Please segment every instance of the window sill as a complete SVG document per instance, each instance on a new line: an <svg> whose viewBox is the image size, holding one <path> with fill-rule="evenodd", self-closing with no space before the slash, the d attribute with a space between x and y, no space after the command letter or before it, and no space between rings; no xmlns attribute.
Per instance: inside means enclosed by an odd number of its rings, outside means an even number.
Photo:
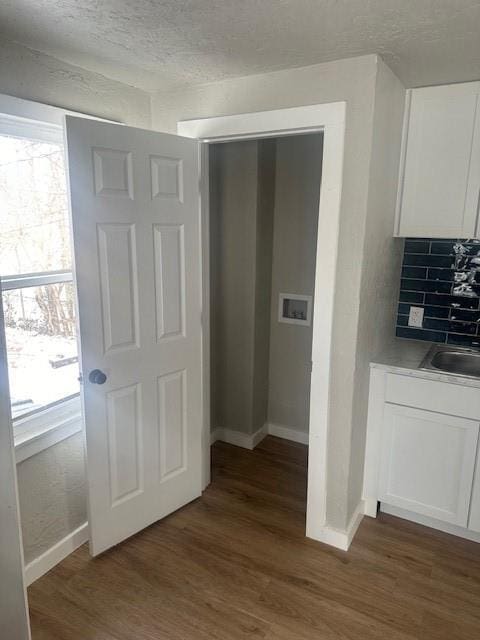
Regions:
<svg viewBox="0 0 480 640"><path fill-rule="evenodd" d="M83 423L81 411L80 398L76 397L57 406L14 424L15 455L17 464L38 453L81 431L83 427Z"/></svg>

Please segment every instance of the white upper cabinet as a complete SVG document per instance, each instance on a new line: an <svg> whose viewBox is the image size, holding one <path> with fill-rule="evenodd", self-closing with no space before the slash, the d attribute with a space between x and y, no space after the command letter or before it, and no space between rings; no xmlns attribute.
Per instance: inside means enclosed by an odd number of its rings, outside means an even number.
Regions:
<svg viewBox="0 0 480 640"><path fill-rule="evenodd" d="M477 236L480 187L480 82L458 84L414 89L407 92L405 121L403 137L395 235L402 237L470 238Z"/></svg>

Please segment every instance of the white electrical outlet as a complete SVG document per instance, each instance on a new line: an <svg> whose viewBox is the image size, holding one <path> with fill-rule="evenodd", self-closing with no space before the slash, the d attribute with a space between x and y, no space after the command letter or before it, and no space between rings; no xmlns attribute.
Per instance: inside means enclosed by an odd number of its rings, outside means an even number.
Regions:
<svg viewBox="0 0 480 640"><path fill-rule="evenodd" d="M408 326L413 327L417 327L422 328L423 324L424 312L424 308L420 307L411 306L409 313Z"/></svg>

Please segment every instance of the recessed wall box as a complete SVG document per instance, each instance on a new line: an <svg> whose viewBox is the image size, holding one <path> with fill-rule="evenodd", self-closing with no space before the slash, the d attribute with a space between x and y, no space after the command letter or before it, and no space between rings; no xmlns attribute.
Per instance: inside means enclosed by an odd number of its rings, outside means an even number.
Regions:
<svg viewBox="0 0 480 640"><path fill-rule="evenodd" d="M278 318L279 322L301 325L310 326L311 322L312 296L295 294L281 293L279 295L279 303Z"/></svg>

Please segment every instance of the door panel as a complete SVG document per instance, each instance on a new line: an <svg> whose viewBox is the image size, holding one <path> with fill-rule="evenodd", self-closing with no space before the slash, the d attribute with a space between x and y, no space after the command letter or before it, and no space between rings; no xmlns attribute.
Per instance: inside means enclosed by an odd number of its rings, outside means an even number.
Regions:
<svg viewBox="0 0 480 640"><path fill-rule="evenodd" d="M168 198L176 199L179 203L183 203L183 163L181 159L177 158L169 158L158 156L151 156L152 195L153 199L159 197Z"/></svg>
<svg viewBox="0 0 480 640"><path fill-rule="evenodd" d="M186 439L186 372L184 370L161 376L158 380L159 431L160 441L160 480L163 481L169 478L172 474L182 472L185 468L187 463L185 447Z"/></svg>
<svg viewBox="0 0 480 640"><path fill-rule="evenodd" d="M135 231L135 224L124 224L109 223L97 225L98 237L99 275L102 302L104 345L104 352L121 349L139 347L138 324L139 313L138 304L138 285Z"/></svg>
<svg viewBox="0 0 480 640"><path fill-rule="evenodd" d="M106 196L125 197L133 200L132 152L109 149L93 148L95 192L97 196Z"/></svg>
<svg viewBox="0 0 480 640"><path fill-rule="evenodd" d="M107 394L108 461L108 466L110 470L110 484L111 506L136 496L139 492L143 491L144 479L141 410L140 404L141 388L138 383L130 386L112 391Z"/></svg>
<svg viewBox="0 0 480 640"><path fill-rule="evenodd" d="M184 242L184 225L175 225L154 225L155 292L156 298L156 315L157 341L175 337L184 336L185 314L185 265Z"/></svg>
<svg viewBox="0 0 480 640"><path fill-rule="evenodd" d="M83 378L83 395L86 429L91 549L94 556L201 494L201 339L200 313L201 297L198 150L195 140L69 117L66 128ZM97 368L106 374L104 385L91 382L88 375Z"/></svg>

